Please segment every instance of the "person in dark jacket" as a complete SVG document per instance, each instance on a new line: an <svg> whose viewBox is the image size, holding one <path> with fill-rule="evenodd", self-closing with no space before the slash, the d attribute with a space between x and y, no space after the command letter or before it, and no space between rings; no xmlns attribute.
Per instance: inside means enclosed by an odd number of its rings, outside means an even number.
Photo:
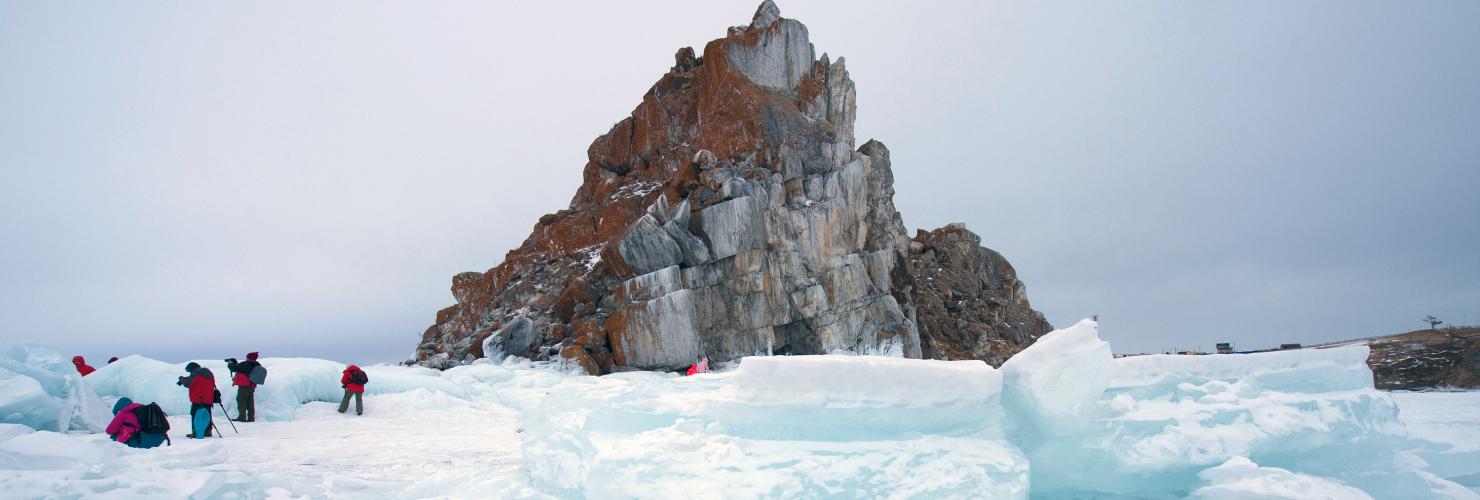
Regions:
<svg viewBox="0 0 1480 500"><path fill-rule="evenodd" d="M262 365L257 360L260 353L252 352L247 354L245 362L239 362L234 358L226 359L228 369L232 374L232 384L237 387L236 399L238 410L238 416L237 421L244 422L255 422L255 401L254 397L256 385L251 380L250 376L253 370Z"/></svg>
<svg viewBox="0 0 1480 500"><path fill-rule="evenodd" d="M83 356L73 356L72 361L79 374L84 377L94 372L96 368L87 365Z"/></svg>
<svg viewBox="0 0 1480 500"><path fill-rule="evenodd" d="M345 413L348 407L351 398L353 397L355 401L356 415L363 415L363 400L364 384L368 382L368 376L357 366L353 365L349 365L342 373L341 381L342 387L346 390L338 410L341 413Z"/></svg>
<svg viewBox="0 0 1480 500"><path fill-rule="evenodd" d="M215 402L215 383L213 373L208 369L194 362L187 364L185 368L188 375L180 377L176 384L188 388L191 405L190 414L193 419L198 411L204 409L210 416L212 407ZM213 424L208 421L202 436L198 436L193 433L186 435L190 438L202 438L212 436L212 430Z"/></svg>

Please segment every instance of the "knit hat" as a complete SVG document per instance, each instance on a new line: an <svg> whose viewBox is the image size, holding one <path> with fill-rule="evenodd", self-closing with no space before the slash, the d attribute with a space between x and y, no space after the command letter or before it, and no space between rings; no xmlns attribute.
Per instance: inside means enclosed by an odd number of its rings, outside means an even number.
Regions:
<svg viewBox="0 0 1480 500"><path fill-rule="evenodd" d="M246 355L247 360L251 360L252 361L256 360L259 356L259 352L251 352Z"/></svg>
<svg viewBox="0 0 1480 500"><path fill-rule="evenodd" d="M200 364L193 362L189 362L185 367L185 371L191 373L195 372L196 370L200 368Z"/></svg>
<svg viewBox="0 0 1480 500"><path fill-rule="evenodd" d="M118 400L113 407L113 412L115 415L121 412L125 408L129 405L133 403L132 400L126 397L123 397Z"/></svg>

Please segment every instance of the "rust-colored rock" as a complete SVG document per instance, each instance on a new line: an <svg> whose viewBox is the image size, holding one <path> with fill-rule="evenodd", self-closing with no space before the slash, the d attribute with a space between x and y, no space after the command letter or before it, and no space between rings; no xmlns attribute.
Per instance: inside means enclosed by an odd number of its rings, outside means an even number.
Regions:
<svg viewBox="0 0 1480 500"><path fill-rule="evenodd" d="M578 277L570 281L556 300L552 310L556 318L562 323L569 323L575 313L577 304L587 304L595 302L598 298L597 291L583 278Z"/></svg>
<svg viewBox="0 0 1480 500"><path fill-rule="evenodd" d="M571 345L563 348L560 352L560 357L565 361L576 364L586 373L592 375L597 375L601 373L600 364L587 353L582 347Z"/></svg>

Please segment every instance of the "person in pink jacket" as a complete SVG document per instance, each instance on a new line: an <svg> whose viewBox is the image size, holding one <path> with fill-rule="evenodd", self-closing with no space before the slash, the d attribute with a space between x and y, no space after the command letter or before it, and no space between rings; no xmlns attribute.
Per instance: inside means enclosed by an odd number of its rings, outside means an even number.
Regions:
<svg viewBox="0 0 1480 500"><path fill-rule="evenodd" d="M709 373L709 361L706 355L699 360L699 361L692 365L690 367L686 373L687 376L690 376L702 373Z"/></svg>
<svg viewBox="0 0 1480 500"><path fill-rule="evenodd" d="M134 403L128 398L120 398L114 406L113 411L115 416L105 429L105 432L117 442L127 444L141 428L139 421L134 410L142 405Z"/></svg>

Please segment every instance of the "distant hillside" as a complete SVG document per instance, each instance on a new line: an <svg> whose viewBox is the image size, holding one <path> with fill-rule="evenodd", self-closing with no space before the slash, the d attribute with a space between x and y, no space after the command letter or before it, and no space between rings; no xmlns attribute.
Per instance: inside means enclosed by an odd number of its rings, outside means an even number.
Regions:
<svg viewBox="0 0 1480 500"><path fill-rule="evenodd" d="M1463 327L1420 330L1367 340L1371 350L1368 363L1374 374L1376 388L1386 390L1410 390L1440 388L1480 389L1480 327Z"/></svg>

